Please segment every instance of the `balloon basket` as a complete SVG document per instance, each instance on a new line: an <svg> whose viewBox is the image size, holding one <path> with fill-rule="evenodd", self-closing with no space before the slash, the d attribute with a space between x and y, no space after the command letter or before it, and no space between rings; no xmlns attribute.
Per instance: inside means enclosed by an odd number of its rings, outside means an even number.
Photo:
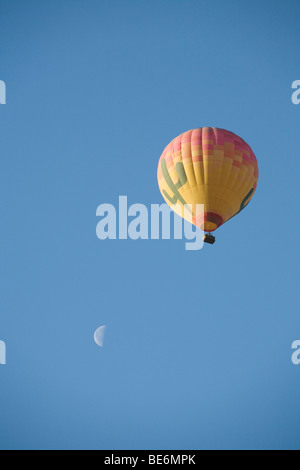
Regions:
<svg viewBox="0 0 300 470"><path fill-rule="evenodd" d="M214 244L215 242L215 237L210 233L208 233L203 236L203 241L206 243L210 244Z"/></svg>

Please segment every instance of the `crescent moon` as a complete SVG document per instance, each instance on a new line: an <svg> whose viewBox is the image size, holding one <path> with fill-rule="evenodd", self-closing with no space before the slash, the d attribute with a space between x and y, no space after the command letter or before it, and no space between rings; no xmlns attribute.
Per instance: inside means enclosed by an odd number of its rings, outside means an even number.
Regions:
<svg viewBox="0 0 300 470"><path fill-rule="evenodd" d="M94 334L94 340L97 345L101 347L103 347L104 339L104 335L106 327L105 325L98 327Z"/></svg>

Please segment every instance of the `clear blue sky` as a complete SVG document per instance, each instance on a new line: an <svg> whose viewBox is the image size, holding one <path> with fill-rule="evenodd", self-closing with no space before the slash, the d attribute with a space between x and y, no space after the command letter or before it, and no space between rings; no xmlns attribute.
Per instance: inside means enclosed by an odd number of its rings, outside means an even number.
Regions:
<svg viewBox="0 0 300 470"><path fill-rule="evenodd" d="M300 338L299 307L299 215L300 107L291 103L291 83L299 78L300 3L296 1L204 1L200 0L118 1L0 1L0 77L7 85L7 105L0 107L1 138L0 194L1 198L0 275L1 290L0 337L7 345L7 366L0 366L0 448L195 449L300 448L300 368L291 364L291 343ZM251 145L258 159L260 174L257 192L246 210L216 231L217 243L198 252L184 251L184 240L99 241L96 236L96 207L103 203L117 203L119 195L128 195L128 203L163 203L156 180L157 162L162 151L172 138L188 129L205 126L221 127L237 133ZM92 338L95 328L107 324L104 349L96 346Z"/></svg>

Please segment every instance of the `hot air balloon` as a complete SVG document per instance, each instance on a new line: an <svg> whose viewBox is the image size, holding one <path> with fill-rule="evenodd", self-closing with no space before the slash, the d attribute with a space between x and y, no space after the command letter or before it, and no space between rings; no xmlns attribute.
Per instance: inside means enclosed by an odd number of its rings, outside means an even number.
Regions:
<svg viewBox="0 0 300 470"><path fill-rule="evenodd" d="M167 145L160 158L157 172L159 188L167 204L177 213L207 233L203 237L205 242L212 244L216 241L212 234L216 229L243 210L249 203L256 189L258 178L258 167L256 158L251 148L242 138L231 132L223 129L204 127L185 132L174 139ZM193 209L198 204L204 204L204 212L199 217ZM184 211L184 207L190 207L190 211Z"/></svg>

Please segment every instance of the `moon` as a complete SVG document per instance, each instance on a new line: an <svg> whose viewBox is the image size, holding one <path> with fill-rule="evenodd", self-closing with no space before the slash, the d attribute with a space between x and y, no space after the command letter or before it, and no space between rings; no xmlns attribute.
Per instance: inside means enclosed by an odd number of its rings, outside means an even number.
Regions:
<svg viewBox="0 0 300 470"><path fill-rule="evenodd" d="M95 333L94 334L94 340L96 344L100 347L103 347L104 339L104 335L106 327L106 325L103 325L96 329Z"/></svg>

